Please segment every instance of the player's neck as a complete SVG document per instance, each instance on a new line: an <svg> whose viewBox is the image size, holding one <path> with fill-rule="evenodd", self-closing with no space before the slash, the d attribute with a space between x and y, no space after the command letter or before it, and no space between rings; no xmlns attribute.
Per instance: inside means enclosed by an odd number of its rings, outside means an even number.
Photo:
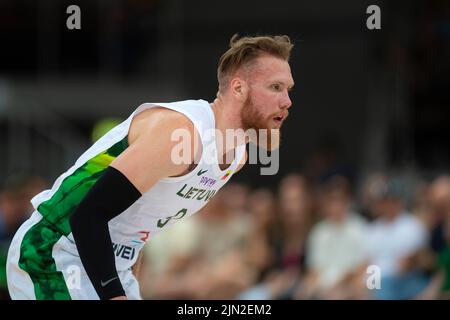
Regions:
<svg viewBox="0 0 450 320"><path fill-rule="evenodd" d="M223 141L217 141L218 146L223 145L221 154L226 154L237 146L236 143L241 144L247 143L248 139L244 136L244 132L242 128L240 116L235 110L239 110L239 108L235 108L235 106L231 106L229 102L217 97L211 105L215 118L216 129L221 133L216 135L216 139L221 137ZM239 136L237 139L233 139L232 134ZM226 141L228 136L230 141Z"/></svg>

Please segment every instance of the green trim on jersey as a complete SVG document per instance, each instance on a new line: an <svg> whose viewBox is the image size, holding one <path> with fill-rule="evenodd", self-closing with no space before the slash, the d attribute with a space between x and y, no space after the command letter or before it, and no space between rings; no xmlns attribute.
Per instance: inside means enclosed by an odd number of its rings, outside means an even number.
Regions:
<svg viewBox="0 0 450 320"><path fill-rule="evenodd" d="M19 264L20 268L29 274L33 283L36 299L53 299L64 300L71 299L65 280L61 271L57 271L55 260L52 255L53 247L62 236L68 236L71 232L69 221L71 215L76 207L114 159L128 147L128 136L105 151L90 159L71 174L65 178L58 189L49 200L42 202L37 209L42 215L43 219L28 230L25 235L21 244Z"/></svg>
<svg viewBox="0 0 450 320"><path fill-rule="evenodd" d="M61 271L57 271L55 261L52 255L52 248L61 237L63 235L53 227L54 226L44 219L31 227L24 237L21 244L19 264L21 269L28 273L33 283L35 295L37 300L71 300L71 298L62 273Z"/></svg>
<svg viewBox="0 0 450 320"><path fill-rule="evenodd" d="M60 186L50 199L40 204L37 209L44 217L48 221L54 225L61 233L67 236L71 233L69 222L69 218L76 207L114 159L128 147L128 139L127 135L124 139L118 142L108 149L89 160L70 175L65 178Z"/></svg>

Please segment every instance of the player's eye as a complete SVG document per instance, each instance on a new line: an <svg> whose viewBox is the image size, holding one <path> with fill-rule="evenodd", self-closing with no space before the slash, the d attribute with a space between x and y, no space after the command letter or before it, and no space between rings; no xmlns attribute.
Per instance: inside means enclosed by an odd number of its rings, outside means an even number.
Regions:
<svg viewBox="0 0 450 320"><path fill-rule="evenodd" d="M279 84L273 84L272 87L274 90L279 91L281 90L281 85Z"/></svg>

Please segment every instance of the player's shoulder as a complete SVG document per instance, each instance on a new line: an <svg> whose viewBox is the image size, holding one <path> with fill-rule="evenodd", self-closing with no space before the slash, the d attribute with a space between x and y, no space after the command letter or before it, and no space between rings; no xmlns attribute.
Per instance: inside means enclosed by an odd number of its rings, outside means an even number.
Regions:
<svg viewBox="0 0 450 320"><path fill-rule="evenodd" d="M186 115L171 109L156 105L156 106L141 112L134 117L130 126L129 133L129 138L130 144L140 136L148 134L152 135L155 134L162 135L165 133L171 134L175 130L179 129L186 130L190 133L194 133L194 125Z"/></svg>
<svg viewBox="0 0 450 320"><path fill-rule="evenodd" d="M144 103L137 108L138 113L134 116L133 123L137 123L142 121L154 126L157 122L161 125L167 125L171 127L184 126L190 127L192 130L194 127L194 123L201 124L200 127L204 127L207 123L211 122L212 109L209 102L205 100L200 99L196 100L185 100L173 102L149 103ZM140 110L142 108L145 110Z"/></svg>
<svg viewBox="0 0 450 320"><path fill-rule="evenodd" d="M175 110L160 106L157 105L152 108L143 111L134 117L133 122L142 122L148 125L158 125L156 124L166 126L189 125L191 122L187 116Z"/></svg>
<svg viewBox="0 0 450 320"><path fill-rule="evenodd" d="M153 128L157 130L166 129L184 128L188 129L192 127L192 123L187 116L177 111L160 106L157 105L152 108L143 111L136 115L132 121L130 130L134 130L140 133L144 133L149 131L149 129Z"/></svg>

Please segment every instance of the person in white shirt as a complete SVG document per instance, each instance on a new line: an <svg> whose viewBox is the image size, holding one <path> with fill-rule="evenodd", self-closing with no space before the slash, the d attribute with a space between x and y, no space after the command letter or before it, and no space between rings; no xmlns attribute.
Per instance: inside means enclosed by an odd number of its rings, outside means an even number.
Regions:
<svg viewBox="0 0 450 320"><path fill-rule="evenodd" d="M320 212L325 218L316 224L309 235L306 253L307 276L298 293L298 298L341 299L350 297L344 284L346 277L354 271L363 261L363 247L366 224L365 220L351 209L351 196L348 180L342 176L329 177L320 190Z"/></svg>
<svg viewBox="0 0 450 320"><path fill-rule="evenodd" d="M427 280L416 266L415 259L417 253L426 246L428 235L425 227L420 220L405 210L403 201L404 195L404 187L400 181L395 179L385 179L374 192L375 199L372 210L377 218L368 229L365 245L365 252L367 264L376 266L381 275L380 288L371 291L373 297L379 299L411 299L425 287Z"/></svg>

